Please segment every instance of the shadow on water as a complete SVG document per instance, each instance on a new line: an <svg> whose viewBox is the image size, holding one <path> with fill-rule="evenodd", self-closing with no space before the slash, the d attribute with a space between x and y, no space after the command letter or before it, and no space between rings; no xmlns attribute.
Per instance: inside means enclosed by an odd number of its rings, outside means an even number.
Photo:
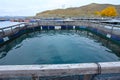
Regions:
<svg viewBox="0 0 120 80"><path fill-rule="evenodd" d="M120 56L120 46L119 46L108 40L102 38L98 36L93 34L90 32L80 30L74 31L76 30L61 30L63 31L59 30L55 31L57 30L52 30L50 31L42 31L30 33L25 34L14 40L8 43L3 46L0 47L0 59L4 58L7 54L8 52L14 48L17 49L21 47L23 45L22 42L27 39L28 40L31 38L37 37L40 38L42 36L48 35L49 36L55 35L59 33L60 34L64 34L66 35L73 34L73 35L77 33L79 36L83 36L90 39L94 40L94 42L98 43L102 46L104 46L110 49L111 50L105 50L110 53L115 53L119 58ZM36 60L36 64L41 62L41 64L44 63L45 59L39 58L41 59ZM61 60L59 56L55 56L51 58L54 58L52 59L59 60L56 62L60 62L58 61ZM47 46L50 48L55 47L53 46ZM50 51L50 52L54 52L53 51ZM44 35L39 35L42 34ZM58 51L54 51L55 52L56 52Z"/></svg>

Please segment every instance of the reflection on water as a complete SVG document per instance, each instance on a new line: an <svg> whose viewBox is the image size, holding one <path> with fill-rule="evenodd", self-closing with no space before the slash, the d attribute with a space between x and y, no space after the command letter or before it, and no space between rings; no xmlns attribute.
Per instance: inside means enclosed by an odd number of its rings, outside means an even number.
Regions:
<svg viewBox="0 0 120 80"><path fill-rule="evenodd" d="M89 32L85 31L78 31L70 30L72 31L62 30L63 31L58 30L56 31L46 31L36 32L25 34L24 35L5 45L0 48L0 62L1 66L2 64L6 65L11 64L15 65L18 64L56 64L71 63L75 63L92 62L98 62L115 61L119 61L120 57L120 47L114 44L108 40L103 39Z"/></svg>

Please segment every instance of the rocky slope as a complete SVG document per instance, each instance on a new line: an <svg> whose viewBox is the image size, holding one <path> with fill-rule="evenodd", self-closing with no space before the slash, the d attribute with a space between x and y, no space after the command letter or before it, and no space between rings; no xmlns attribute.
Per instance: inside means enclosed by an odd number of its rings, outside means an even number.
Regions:
<svg viewBox="0 0 120 80"><path fill-rule="evenodd" d="M65 17L63 16L70 17L85 16L96 16L95 13L96 11L100 11L109 6L114 6L116 9L118 13L118 16L120 16L120 5L105 4L101 4L94 3L84 6L71 8L63 9L50 10L42 12L36 14L36 16L47 17Z"/></svg>

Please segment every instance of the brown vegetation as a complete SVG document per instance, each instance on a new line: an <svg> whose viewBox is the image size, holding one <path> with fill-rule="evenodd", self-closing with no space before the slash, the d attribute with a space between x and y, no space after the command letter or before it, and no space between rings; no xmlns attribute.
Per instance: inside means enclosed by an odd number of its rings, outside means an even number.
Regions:
<svg viewBox="0 0 120 80"><path fill-rule="evenodd" d="M36 14L36 16L49 17L65 17L63 16L68 17L72 17L83 16L87 16L87 17L91 16L89 17L93 16L97 16L99 15L95 15L95 12L99 11L97 12L99 12L106 8L106 7L110 6L114 6L116 9L118 13L118 16L120 16L119 12L120 14L120 5L116 5L106 4L99 4L93 3L85 6L73 8L62 9L50 10L39 13Z"/></svg>

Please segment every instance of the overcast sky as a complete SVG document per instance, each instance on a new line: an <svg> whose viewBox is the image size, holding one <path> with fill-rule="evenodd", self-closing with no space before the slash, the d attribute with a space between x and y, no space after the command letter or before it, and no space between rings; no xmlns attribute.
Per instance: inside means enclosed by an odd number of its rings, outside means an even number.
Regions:
<svg viewBox="0 0 120 80"><path fill-rule="evenodd" d="M0 16L34 16L36 13L41 12L47 10L55 9L60 8L76 7L79 7L87 4L94 3L103 3L101 4L105 3L110 4L114 4L118 5L120 4L120 0L0 0Z"/></svg>

